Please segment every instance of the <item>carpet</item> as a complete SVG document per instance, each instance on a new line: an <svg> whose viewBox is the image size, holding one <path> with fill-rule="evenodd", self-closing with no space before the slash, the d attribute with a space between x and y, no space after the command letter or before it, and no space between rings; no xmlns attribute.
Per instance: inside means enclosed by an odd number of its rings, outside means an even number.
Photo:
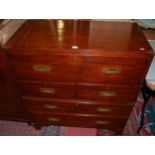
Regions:
<svg viewBox="0 0 155 155"><path fill-rule="evenodd" d="M58 126L46 126L41 128L41 130L36 130L33 126L29 126L27 123L11 121L7 121L1 120L0 123L0 135L3 136L114 136L117 134L113 131L105 130L106 129L87 128L72 127ZM138 127L138 120L143 102L143 99L141 95L138 98L136 103L127 122L122 135L127 136L138 136L136 132ZM142 129L139 135L147 136L151 136L152 135L150 130L149 127L147 127ZM147 119L146 115L144 121L146 125L147 123ZM155 100L155 99L151 99L150 101L151 103L151 100Z"/></svg>

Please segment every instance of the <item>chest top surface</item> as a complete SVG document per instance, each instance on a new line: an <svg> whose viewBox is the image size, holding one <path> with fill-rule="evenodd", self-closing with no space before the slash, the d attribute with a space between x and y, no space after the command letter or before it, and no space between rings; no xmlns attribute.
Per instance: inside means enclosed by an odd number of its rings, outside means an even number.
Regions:
<svg viewBox="0 0 155 155"><path fill-rule="evenodd" d="M152 50L141 30L136 23L124 22L110 22L104 21L82 20L29 20L23 24L23 25L7 43L6 42L5 48L20 49L66 49L68 50L73 49L77 49L81 50L85 49L90 50L116 51L123 51L121 52L129 51L133 52L134 51L141 51L139 50L148 51L152 51Z"/></svg>

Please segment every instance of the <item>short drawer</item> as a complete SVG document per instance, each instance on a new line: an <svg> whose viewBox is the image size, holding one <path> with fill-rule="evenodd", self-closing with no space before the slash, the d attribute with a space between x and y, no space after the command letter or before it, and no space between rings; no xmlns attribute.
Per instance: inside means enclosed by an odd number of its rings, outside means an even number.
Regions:
<svg viewBox="0 0 155 155"><path fill-rule="evenodd" d="M132 106L122 105L124 106L110 104L106 104L98 102L83 101L73 100L55 100L39 98L29 98L23 97L22 101L26 106L28 111L31 112L40 112L56 114L82 114L97 115L101 115L120 116L129 116L130 113L132 109Z"/></svg>
<svg viewBox="0 0 155 155"><path fill-rule="evenodd" d="M22 97L23 96L37 97L41 97L58 98L64 98L62 99L69 98L75 98L75 88L73 84L56 83L42 82L36 82L32 81L34 82L26 81L20 81L19 86L20 92Z"/></svg>
<svg viewBox="0 0 155 155"><path fill-rule="evenodd" d="M85 115L61 115L38 113L31 113L31 116L34 121L40 123L40 124L53 125L70 126L89 127L102 128L115 130L119 129L123 129L124 126L126 122L127 118L121 117L116 117L118 118L112 117L101 116Z"/></svg>
<svg viewBox="0 0 155 155"><path fill-rule="evenodd" d="M39 55L32 54L26 55L22 54L24 55L9 55L10 60L11 58L12 67L14 68L16 77L20 79L37 80L43 80L55 82L73 82L77 81L77 76L76 76L78 72L77 61L78 63L78 57L67 55L55 55L37 54Z"/></svg>
<svg viewBox="0 0 155 155"><path fill-rule="evenodd" d="M144 73L145 67L143 68L139 67L122 65L112 64L106 64L102 63L104 64L89 64L83 65L81 66L81 70L79 76L79 82L88 83L100 83L117 84L140 84L142 79L142 77Z"/></svg>
<svg viewBox="0 0 155 155"><path fill-rule="evenodd" d="M104 102L118 102L116 103L120 102L124 102L121 104L127 103L125 102L130 102L132 104L133 101L134 103L136 99L138 94L137 94L139 90L139 87L135 86L125 86L107 85L78 85L78 91L77 93L78 99L84 100L83 99L100 100L102 100Z"/></svg>
<svg viewBox="0 0 155 155"><path fill-rule="evenodd" d="M148 63L146 59L130 58L113 57L93 56L82 56L81 59L83 63L80 66L79 82L90 83L99 83L118 84L140 84L142 81L142 77L144 73L146 66L147 62Z"/></svg>
<svg viewBox="0 0 155 155"><path fill-rule="evenodd" d="M48 63L41 63L43 62L37 63L22 63L14 62L13 65L15 71L15 75L18 79L33 80L45 80L51 82L49 81L56 82L73 82L77 81L77 75L76 77L78 70L76 65L71 65L63 64L59 65Z"/></svg>
<svg viewBox="0 0 155 155"><path fill-rule="evenodd" d="M39 52L35 52L33 55L33 52L27 52L27 54L12 54L8 53L8 56L11 62L28 63L49 63L57 65L61 65L66 64L71 65L76 63L74 62L80 61L80 57L73 54L72 55L70 54L62 54L58 53L57 55L55 54L53 54L49 52L49 54L45 53L47 54L42 53L41 55ZM57 52L59 52L58 50Z"/></svg>

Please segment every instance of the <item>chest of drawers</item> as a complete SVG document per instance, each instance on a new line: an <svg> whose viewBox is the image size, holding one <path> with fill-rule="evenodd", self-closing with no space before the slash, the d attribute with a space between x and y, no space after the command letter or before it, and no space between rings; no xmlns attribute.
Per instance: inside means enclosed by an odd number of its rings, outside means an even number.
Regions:
<svg viewBox="0 0 155 155"><path fill-rule="evenodd" d="M85 20L28 20L5 45L3 48L8 58L9 63L14 75L20 98L27 118L35 123L36 128L47 125L58 125L102 128L114 130L120 133L123 129L133 107L150 64L153 57L153 53L143 34L136 23L108 22Z"/></svg>

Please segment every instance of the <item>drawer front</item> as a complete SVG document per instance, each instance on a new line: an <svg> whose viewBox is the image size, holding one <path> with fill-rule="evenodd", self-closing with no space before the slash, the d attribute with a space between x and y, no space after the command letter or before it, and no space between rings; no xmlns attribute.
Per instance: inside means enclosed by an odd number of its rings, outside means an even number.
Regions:
<svg viewBox="0 0 155 155"><path fill-rule="evenodd" d="M59 65L63 64L67 64L71 65L76 63L77 64L82 64L80 63L89 64L113 64L129 66L135 66L139 68L143 68L146 64L147 63L147 59L142 58L118 57L117 56L113 57L104 56L100 55L97 56L93 55L92 57L91 53L84 53L87 55L82 55L84 54L82 50L82 53L66 54L59 54L61 53L56 54L58 55L49 53L50 54L38 54L40 53L35 54L28 52L26 53L28 54L13 54L7 53L8 56L11 62L28 63L41 63L39 62L45 63L49 63L49 62L53 64Z"/></svg>
<svg viewBox="0 0 155 155"><path fill-rule="evenodd" d="M56 98L64 98L62 99L69 98L75 98L75 90L74 85L70 84L47 83L48 82L44 83L38 82L23 81L19 83L20 93L21 91L21 96L39 97L43 97Z"/></svg>
<svg viewBox="0 0 155 155"><path fill-rule="evenodd" d="M22 102L25 104L28 110L28 111L35 112L53 113L57 114L57 113L61 114L65 113L66 114L75 114L73 113L80 114L104 115L117 116L128 116L130 113L132 109L132 106L126 106L112 105L108 104L108 105L100 103L101 102L89 102L70 100L49 100L43 99L23 98Z"/></svg>
<svg viewBox="0 0 155 155"><path fill-rule="evenodd" d="M9 57L11 60L12 65L15 71L16 77L22 79L42 80L50 81L55 82L61 82L59 81L65 82L63 81L69 82L73 82L77 81L77 76L76 76L78 72L77 65L78 61L78 57L67 55L43 55L45 54L39 55L40 54L37 55L34 54L30 55L9 55Z"/></svg>
<svg viewBox="0 0 155 155"><path fill-rule="evenodd" d="M30 54L8 54L8 56L11 62L28 63L49 63L57 65L64 65L62 64L72 65L80 61L80 57L75 55L61 55L63 54L54 55L50 53L51 54L42 54L36 53L38 54L34 54L27 52Z"/></svg>
<svg viewBox="0 0 155 155"><path fill-rule="evenodd" d="M127 86L121 87L123 86L106 85L78 85L78 90L77 94L78 98L83 100L84 99L98 100L102 100L104 102L117 102L122 101L120 102L126 102L126 101L132 104L136 99L137 97L137 92L139 91L139 87L133 87ZM121 103L123 104L125 103Z"/></svg>
<svg viewBox="0 0 155 155"><path fill-rule="evenodd" d="M116 118L112 117L94 116L86 115L80 116L82 115L59 115L51 114L35 113L31 113L31 116L33 120L41 124L48 125L52 124L55 125L73 126L92 127L101 128L117 130L118 129L123 129L123 128L125 124L127 119L123 117L124 118L120 117Z"/></svg>
<svg viewBox="0 0 155 155"><path fill-rule="evenodd" d="M146 67L147 61L148 60L143 59L131 58L107 57L97 56L82 56L81 59L82 63L83 62L80 66L80 70L79 79L80 82L93 83L120 84L137 84L141 83L142 77Z"/></svg>
<svg viewBox="0 0 155 155"><path fill-rule="evenodd" d="M80 61L86 64L92 64L90 63L95 64L115 64L119 65L132 66L139 65L135 67L140 67L142 64L144 67L147 62L147 59L141 58L130 57L126 57L122 55L121 57L119 56L117 56L117 52L112 54L115 54L112 56L108 56L107 52L106 54L107 54L106 56L104 52L103 55L97 55L99 56L93 55L88 55L90 56L86 55L88 56L84 55L86 56L82 55L80 57Z"/></svg>
<svg viewBox="0 0 155 155"><path fill-rule="evenodd" d="M41 63L43 62L37 63L21 63L15 62L14 61L13 66L15 70L15 73L16 77L20 79L33 80L43 80L55 82L73 82L77 81L77 75L76 77L78 70L76 65L70 65L62 64L58 65L49 63Z"/></svg>
<svg viewBox="0 0 155 155"><path fill-rule="evenodd" d="M9 54L9 58L11 59L12 65L15 71L16 77L22 79L43 80L55 82L75 82L98 83L121 84L140 84L142 79L143 74L147 62L145 59L123 58L117 58L97 56L91 56L69 55L55 55L39 54L37 55L33 54L13 55Z"/></svg>
<svg viewBox="0 0 155 155"><path fill-rule="evenodd" d="M142 79L141 80L145 68L141 69L137 67L136 68L131 66L120 65L114 64L87 64L81 66L81 71L79 76L79 80L80 82L89 83L100 83L117 84L140 84Z"/></svg>

